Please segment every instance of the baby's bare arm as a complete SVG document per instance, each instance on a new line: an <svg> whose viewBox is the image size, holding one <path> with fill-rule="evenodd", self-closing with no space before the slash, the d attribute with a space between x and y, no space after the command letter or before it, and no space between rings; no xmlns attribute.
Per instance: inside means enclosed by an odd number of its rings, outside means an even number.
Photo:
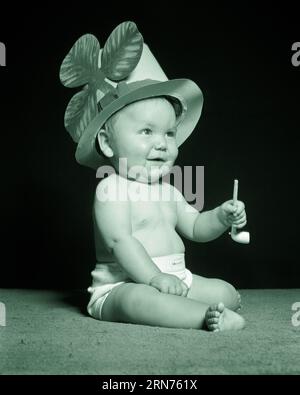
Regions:
<svg viewBox="0 0 300 395"><path fill-rule="evenodd" d="M152 278L156 275L160 273L160 271L156 265L153 262L140 242L135 238L131 235L127 234L123 234L120 232L115 239L111 247L111 251L114 256L116 260L123 268L128 274L131 279L138 283L149 284Z"/></svg>
<svg viewBox="0 0 300 395"><path fill-rule="evenodd" d="M150 280L160 271L151 259L142 244L132 235L132 231L130 213L130 202L115 199L111 200L102 198L107 181L103 180L98 186L94 204L95 223L98 228L107 249L115 258L116 260L135 282L149 284ZM114 186L108 185L108 188L114 188ZM110 190L111 195L113 196L113 191ZM115 186L120 188L120 185Z"/></svg>
<svg viewBox="0 0 300 395"><path fill-rule="evenodd" d="M215 209L201 213L200 212L195 221L193 233L194 233L194 241L205 242L213 240L217 238L221 235L227 230L229 226L225 225L220 219L219 214L220 207L216 207Z"/></svg>
<svg viewBox="0 0 300 395"><path fill-rule="evenodd" d="M240 228L246 225L246 219L245 206L243 202L237 201L234 205L232 200L228 200L221 205L212 210L202 213L197 217L194 226L194 236L195 240L200 241L209 241L214 239L218 237L228 229L232 224Z"/></svg>
<svg viewBox="0 0 300 395"><path fill-rule="evenodd" d="M177 228L180 233L187 238L194 241L201 242L205 242L216 239L218 237L229 227L222 222L221 222L219 214L220 207L216 207L215 209L207 211L200 213L193 207L187 203L182 195L178 190L177 199Z"/></svg>

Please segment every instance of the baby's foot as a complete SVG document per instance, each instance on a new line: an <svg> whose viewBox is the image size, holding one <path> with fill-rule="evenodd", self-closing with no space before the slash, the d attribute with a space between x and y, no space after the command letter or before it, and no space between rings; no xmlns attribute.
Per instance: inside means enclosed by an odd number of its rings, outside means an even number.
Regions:
<svg viewBox="0 0 300 395"><path fill-rule="evenodd" d="M241 310L242 306L241 300L241 296L239 292L237 292L238 306L236 310L238 311Z"/></svg>
<svg viewBox="0 0 300 395"><path fill-rule="evenodd" d="M234 312L224 307L224 303L220 303L217 305L213 305L209 307L206 313L205 320L209 331L218 332L216 331L231 330L235 330L242 329L245 325L245 321L241 316Z"/></svg>

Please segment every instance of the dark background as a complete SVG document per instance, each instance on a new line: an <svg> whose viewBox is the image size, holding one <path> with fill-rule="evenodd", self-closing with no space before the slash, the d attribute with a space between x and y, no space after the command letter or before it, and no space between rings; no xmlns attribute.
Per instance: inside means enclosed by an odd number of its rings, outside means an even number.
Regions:
<svg viewBox="0 0 300 395"><path fill-rule="evenodd" d="M271 288L299 287L300 273L299 259L297 255L299 206L297 190L300 68L291 64L291 45L300 39L299 21L292 5L263 7L252 2L237 6L206 5L200 2L197 11L185 2L164 12L152 3L131 11L127 3L125 10L115 5L72 4L69 10L25 7L3 11L1 16L0 41L5 43L7 51L7 66L0 68L1 108L1 237L2 245L0 279L0 287L84 289L89 285L91 271L95 262L91 211L94 191L97 182L94 171L77 165L74 157L75 145L64 128L63 119L66 107L75 90L65 88L60 83L58 75L61 62L80 35L90 32L97 36L102 47L112 30L124 20L133 20L169 78L190 78L200 86L204 94L203 114L194 132L181 148L177 164L194 166L205 165L205 211L231 198L234 177L240 180L239 198L246 203L248 219L247 230L251 231L251 245L240 245L233 242L227 233L211 243L199 244L186 241L187 265L197 274L222 278L233 283L238 288Z"/></svg>

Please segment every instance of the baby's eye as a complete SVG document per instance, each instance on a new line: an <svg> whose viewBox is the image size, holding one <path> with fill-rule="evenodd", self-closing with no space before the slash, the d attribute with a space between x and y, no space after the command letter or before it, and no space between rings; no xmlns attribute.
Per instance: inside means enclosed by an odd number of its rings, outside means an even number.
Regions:
<svg viewBox="0 0 300 395"><path fill-rule="evenodd" d="M176 135L176 131L172 130L168 130L170 131L167 131L166 135L169 137L175 137Z"/></svg>
<svg viewBox="0 0 300 395"><path fill-rule="evenodd" d="M140 133L144 135L151 135L152 134L152 130L150 128L146 128L140 131Z"/></svg>

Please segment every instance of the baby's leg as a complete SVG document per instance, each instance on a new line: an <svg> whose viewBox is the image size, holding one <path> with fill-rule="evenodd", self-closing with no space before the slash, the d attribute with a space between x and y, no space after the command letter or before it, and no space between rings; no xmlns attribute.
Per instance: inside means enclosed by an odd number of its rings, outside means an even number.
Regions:
<svg viewBox="0 0 300 395"><path fill-rule="evenodd" d="M118 322L122 322L146 325L180 328L190 328L199 329L207 326L207 322L206 316L209 309L209 305L184 297L162 293L153 287L144 284L126 283L113 289L105 301L102 310L102 316L103 320ZM236 313L230 312L237 317L231 315L226 318L232 321L238 320L239 316ZM237 324L234 329L239 329Z"/></svg>
<svg viewBox="0 0 300 395"><path fill-rule="evenodd" d="M102 313L102 319L107 321L122 322L146 325L180 328L193 328L198 329L202 328L205 323L205 314L209 307L208 305L197 301L175 295L162 293L153 287L148 285L132 283L125 283L113 289L103 304Z"/></svg>
<svg viewBox="0 0 300 395"><path fill-rule="evenodd" d="M239 294L232 285L222 280L218 279L213 279L207 278L193 274L193 279L191 287L188 294L188 298L196 300L209 305L214 305L220 302L224 303L225 307L235 311L239 309L241 305L241 299Z"/></svg>

